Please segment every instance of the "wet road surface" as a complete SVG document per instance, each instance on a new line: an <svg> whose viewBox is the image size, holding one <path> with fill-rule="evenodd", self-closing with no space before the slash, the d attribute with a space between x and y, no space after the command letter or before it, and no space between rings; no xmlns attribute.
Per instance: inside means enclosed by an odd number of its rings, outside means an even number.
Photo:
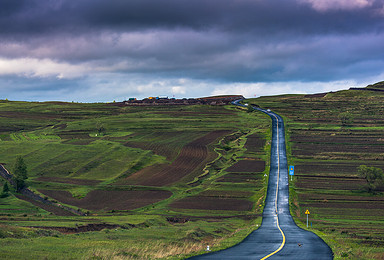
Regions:
<svg viewBox="0 0 384 260"><path fill-rule="evenodd" d="M263 215L263 219L260 228L252 232L247 238L237 245L227 249L190 258L191 259L283 259L306 260L312 259L317 260L333 259L333 255L331 249L323 240L313 233L302 229L297 226L293 220L289 210L289 200L288 169L285 145L285 132L283 119L275 113L255 107L253 108L265 113L271 117L272 121L271 165L269 176L268 188ZM236 105L244 106L236 101Z"/></svg>

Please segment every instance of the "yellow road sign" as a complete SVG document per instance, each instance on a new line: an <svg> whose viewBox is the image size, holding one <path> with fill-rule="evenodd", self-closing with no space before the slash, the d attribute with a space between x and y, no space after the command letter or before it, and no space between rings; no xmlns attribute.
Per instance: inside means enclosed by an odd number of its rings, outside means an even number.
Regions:
<svg viewBox="0 0 384 260"><path fill-rule="evenodd" d="M309 211L308 208L305 212L306 215L307 213L307 215L311 213Z"/></svg>

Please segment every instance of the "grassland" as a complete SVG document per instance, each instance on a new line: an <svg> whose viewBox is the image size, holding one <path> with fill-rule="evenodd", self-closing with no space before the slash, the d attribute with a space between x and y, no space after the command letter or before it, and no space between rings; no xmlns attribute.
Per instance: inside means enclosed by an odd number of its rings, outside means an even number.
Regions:
<svg viewBox="0 0 384 260"><path fill-rule="evenodd" d="M336 259L383 259L384 255L384 187L380 188L375 194L369 193L364 189L365 181L358 176L357 169L359 165L375 166L384 169L384 105L384 92L359 90L350 90L317 95L287 95L275 97L264 97L250 101L265 108L269 108L283 116L285 120L287 132L289 160L289 165L295 165L295 176L290 185L291 211L297 223L303 227L306 219L304 212L308 209L310 213L311 230L320 235L332 248ZM349 122L342 122L340 114L347 113L349 117ZM382 84L376 84L375 88L382 88Z"/></svg>
<svg viewBox="0 0 384 260"><path fill-rule="evenodd" d="M248 113L234 106L188 106L126 107L113 104L39 103L1 101L0 106L0 163L10 170L17 156L23 156L28 167L30 188L48 199L85 212L89 216L60 215L49 207L45 210L15 196L14 190L5 198L0 198L0 258L97 259L179 259L203 252L208 244L215 251L238 243L261 223L261 217L269 159L270 120L261 113ZM364 182L357 174L357 167L362 164L383 168L384 94L376 91L351 90L318 95L288 95L253 99L248 101L273 110L285 117L289 164L296 166L295 176L290 185L291 212L298 224L304 228L306 208L310 211L311 230L320 235L332 248L336 259L384 259L384 202L383 189L372 195L363 189ZM72 230L89 225L105 226L104 231L76 232ZM342 123L341 113L349 114L349 121Z"/></svg>
<svg viewBox="0 0 384 260"><path fill-rule="evenodd" d="M12 190L8 197L0 198L0 258L23 259L27 258L68 259L177 259L203 252L208 244L214 251L230 246L240 241L260 224L266 183L263 175L268 171L269 119L261 113L249 113L233 106L186 106L128 107L111 104L90 104L51 102L39 103L0 101L0 161L10 172L17 157L22 155L28 167L29 178L27 182L31 190L50 200L83 211L87 216L61 214L51 207L44 207L18 195ZM78 227L105 227L104 231L74 232Z"/></svg>

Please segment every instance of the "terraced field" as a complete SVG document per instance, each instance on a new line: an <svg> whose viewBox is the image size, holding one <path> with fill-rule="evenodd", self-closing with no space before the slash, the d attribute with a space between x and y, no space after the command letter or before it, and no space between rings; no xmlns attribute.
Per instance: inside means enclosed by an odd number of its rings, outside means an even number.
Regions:
<svg viewBox="0 0 384 260"><path fill-rule="evenodd" d="M202 169L208 161L212 160L214 155L209 156L207 145L208 145L223 136L230 133L230 131L213 131L185 145L181 150L179 154L171 164L167 165L155 165L137 172L125 179L122 183L149 186L165 186L174 183L191 174L192 172L202 170Z"/></svg>
<svg viewBox="0 0 384 260"><path fill-rule="evenodd" d="M384 110L384 92L360 90L351 90L319 95L290 95L271 98L262 98L251 101L263 107L270 108L285 117L290 144L288 148L290 152L289 163L295 166L295 175L294 180L291 184L291 211L298 221L306 223L306 216L304 212L308 209L310 213L310 220L313 229L329 243L336 254L336 258L347 259L383 259L384 251L384 187L379 187L378 192L374 194L367 192L364 188L366 181L358 176L357 167L361 165L375 166L384 170L384 122L383 118ZM347 113L350 118L348 124L343 124L340 114ZM382 88L383 84L376 84L375 88Z"/></svg>

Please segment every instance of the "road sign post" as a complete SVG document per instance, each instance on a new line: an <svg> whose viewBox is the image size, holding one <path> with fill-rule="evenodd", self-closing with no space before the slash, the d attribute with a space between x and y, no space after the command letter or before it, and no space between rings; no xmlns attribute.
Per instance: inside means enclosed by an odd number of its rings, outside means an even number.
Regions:
<svg viewBox="0 0 384 260"><path fill-rule="evenodd" d="M292 182L292 177L294 174L294 166L290 165L292 166L289 166L289 175L291 176L291 180Z"/></svg>
<svg viewBox="0 0 384 260"><path fill-rule="evenodd" d="M305 213L307 217L307 229L308 227L308 217L310 213L308 209L305 211Z"/></svg>

